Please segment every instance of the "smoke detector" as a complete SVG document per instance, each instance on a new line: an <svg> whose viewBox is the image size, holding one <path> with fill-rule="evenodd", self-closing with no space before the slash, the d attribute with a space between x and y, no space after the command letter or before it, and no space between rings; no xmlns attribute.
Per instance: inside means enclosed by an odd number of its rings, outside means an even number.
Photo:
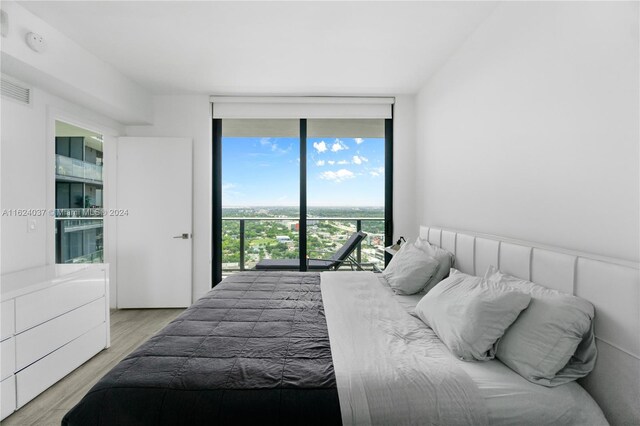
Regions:
<svg viewBox="0 0 640 426"><path fill-rule="evenodd" d="M26 36L26 42L29 47L36 52L40 53L45 51L47 46L46 42L43 36L32 32L29 32Z"/></svg>

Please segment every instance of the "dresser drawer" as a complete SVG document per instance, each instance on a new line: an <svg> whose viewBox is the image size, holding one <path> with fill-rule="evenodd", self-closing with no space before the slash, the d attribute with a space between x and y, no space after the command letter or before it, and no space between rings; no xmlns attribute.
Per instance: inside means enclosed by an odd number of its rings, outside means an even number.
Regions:
<svg viewBox="0 0 640 426"><path fill-rule="evenodd" d="M16 356L17 370L21 370L41 358L70 342L81 335L105 322L105 297L99 299L22 333L16 336Z"/></svg>
<svg viewBox="0 0 640 426"><path fill-rule="evenodd" d="M5 340L0 343L0 380L3 380L11 375L15 373L15 338L12 338Z"/></svg>
<svg viewBox="0 0 640 426"><path fill-rule="evenodd" d="M10 337L14 334L15 328L15 317L14 300L8 300L0 304L0 318L1 322L0 327L0 341Z"/></svg>
<svg viewBox="0 0 640 426"><path fill-rule="evenodd" d="M16 393L15 376L11 376L1 381L0 384L0 420L5 418L15 411L16 407Z"/></svg>
<svg viewBox="0 0 640 426"><path fill-rule="evenodd" d="M26 330L92 301L104 296L105 290L105 271L101 269L80 273L71 280L19 297L15 299L16 334Z"/></svg>
<svg viewBox="0 0 640 426"><path fill-rule="evenodd" d="M102 324L26 368L16 374L17 406L21 407L42 392L81 365L105 347L106 325Z"/></svg>

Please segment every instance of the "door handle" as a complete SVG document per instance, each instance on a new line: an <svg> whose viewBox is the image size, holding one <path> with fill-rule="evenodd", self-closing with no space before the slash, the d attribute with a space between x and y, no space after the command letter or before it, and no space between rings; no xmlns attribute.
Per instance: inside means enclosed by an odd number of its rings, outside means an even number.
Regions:
<svg viewBox="0 0 640 426"><path fill-rule="evenodd" d="M189 234L187 233L183 233L183 234L176 236L172 237L175 239L189 239Z"/></svg>

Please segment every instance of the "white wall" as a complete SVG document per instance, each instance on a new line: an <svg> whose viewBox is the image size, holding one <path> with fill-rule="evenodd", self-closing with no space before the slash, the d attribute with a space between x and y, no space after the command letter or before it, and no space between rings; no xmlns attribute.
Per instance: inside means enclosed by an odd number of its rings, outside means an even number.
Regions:
<svg viewBox="0 0 640 426"><path fill-rule="evenodd" d="M149 126L126 126L126 135L131 136L177 137L187 137L193 139L193 268L192 294L194 302L211 288L211 211L212 193L211 179L212 149L211 118L209 96L205 95L184 95L182 96L158 96L153 99L154 112L153 125ZM168 204L168 208L176 207Z"/></svg>
<svg viewBox="0 0 640 426"><path fill-rule="evenodd" d="M494 234L634 261L639 261L640 188L639 183L639 39L637 2L516 2L501 4L493 13L420 91L416 103L417 137L417 220L421 223Z"/></svg>
<svg viewBox="0 0 640 426"><path fill-rule="evenodd" d="M114 68L70 39L61 32L13 1L2 1L2 10L8 14L9 30L7 37L2 37L2 70L6 73L18 76L23 80L36 85L55 95L60 96L124 123L148 123L151 118L151 98L147 91ZM47 44L46 50L37 53L29 48L25 41L26 33L34 32L44 37Z"/></svg>
<svg viewBox="0 0 640 426"><path fill-rule="evenodd" d="M394 106L394 162L393 178L394 186L393 190L394 240L403 235L408 241L416 238L419 230L415 212L416 207L415 186L416 175L415 146L416 129L415 114L415 97L411 95L396 96L396 102Z"/></svg>
<svg viewBox="0 0 640 426"><path fill-rule="evenodd" d="M105 155L108 155L109 147L115 135L124 130L117 122L87 110L48 93L36 87L32 87L32 104L24 105L3 97L1 105L0 158L0 183L1 187L0 206L1 210L22 209L49 209L55 207L54 193L55 171L53 163L55 136L53 125L55 118L64 118L72 123L86 126L105 135ZM54 262L54 230L51 216L20 217L4 215L1 220L0 268L3 274ZM35 232L27 233L27 219L35 219L37 224Z"/></svg>

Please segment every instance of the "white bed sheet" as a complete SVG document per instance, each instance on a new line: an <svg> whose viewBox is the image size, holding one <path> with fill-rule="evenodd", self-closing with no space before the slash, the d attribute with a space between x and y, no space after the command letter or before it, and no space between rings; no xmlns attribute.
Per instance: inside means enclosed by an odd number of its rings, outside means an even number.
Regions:
<svg viewBox="0 0 640 426"><path fill-rule="evenodd" d="M496 359L491 361L477 362L467 362L459 360L450 354L452 360L468 374L479 389L486 404L490 425L588 425L592 426L608 424L600 408L587 392L575 381L551 389L528 381ZM417 304L425 293L410 295L395 295L382 275L377 274L378 281L393 297L408 314L412 314Z"/></svg>
<svg viewBox="0 0 640 426"><path fill-rule="evenodd" d="M448 352L432 330L403 310L378 282L375 276L368 272L339 272L323 272L321 286L342 416L344 425L471 425L478 426L489 425L483 398L467 373L455 365Z"/></svg>

